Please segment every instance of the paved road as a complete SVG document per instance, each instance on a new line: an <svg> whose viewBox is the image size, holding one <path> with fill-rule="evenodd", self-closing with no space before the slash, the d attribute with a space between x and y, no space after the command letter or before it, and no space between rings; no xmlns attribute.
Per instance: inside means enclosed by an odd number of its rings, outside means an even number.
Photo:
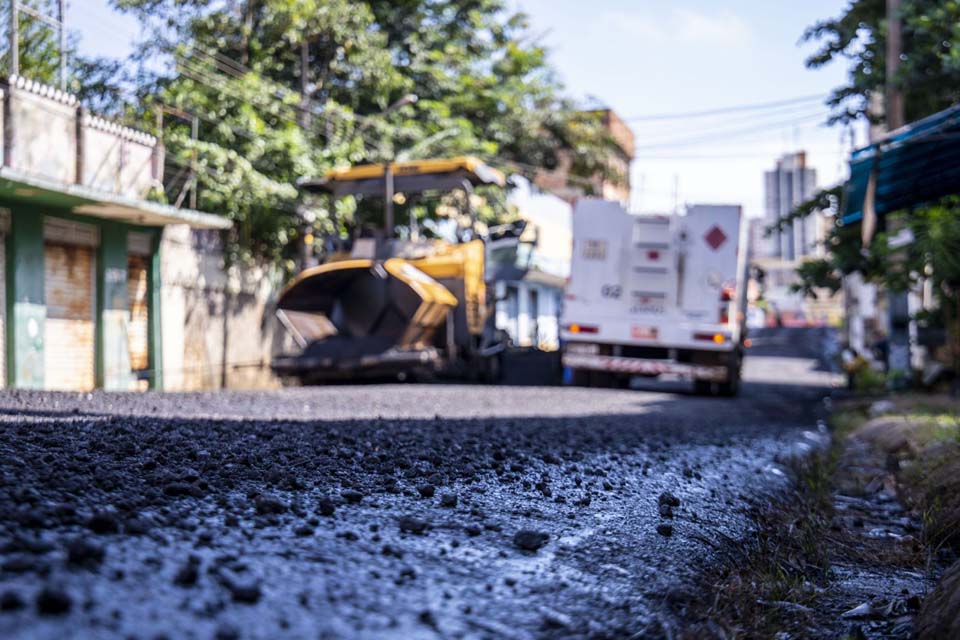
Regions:
<svg viewBox="0 0 960 640"><path fill-rule="evenodd" d="M670 605L728 540L742 536L752 510L786 481L776 460L817 440L816 415L833 380L817 359L829 334L816 330L777 330L758 335L747 363L744 395L734 400L695 397L668 383L638 391L423 385L337 387L223 394L66 394L2 392L0 400L0 638L425 638L658 637L684 624ZM680 500L680 507L660 509L658 498L667 491Z"/></svg>

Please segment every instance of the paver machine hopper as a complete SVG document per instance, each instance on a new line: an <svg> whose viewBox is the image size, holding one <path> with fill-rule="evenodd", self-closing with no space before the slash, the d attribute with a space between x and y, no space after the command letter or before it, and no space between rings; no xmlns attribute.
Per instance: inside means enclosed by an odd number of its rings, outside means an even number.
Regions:
<svg viewBox="0 0 960 640"><path fill-rule="evenodd" d="M309 192L328 194L334 200L348 196L384 201L382 228L359 225L349 238L335 237L322 263L300 273L280 292L275 313L289 335L289 347L273 357L272 368L278 375L308 384L359 378L405 378L440 375L492 381L499 378L506 339L493 325L493 305L486 282L486 237L478 232L470 202L474 188L481 185L505 186L504 175L476 159L469 157L359 166L329 172L322 180L301 181L300 187ZM438 196L463 191L461 216L472 223L459 225L453 239L422 239L408 228L403 238L395 237L394 204Z"/></svg>

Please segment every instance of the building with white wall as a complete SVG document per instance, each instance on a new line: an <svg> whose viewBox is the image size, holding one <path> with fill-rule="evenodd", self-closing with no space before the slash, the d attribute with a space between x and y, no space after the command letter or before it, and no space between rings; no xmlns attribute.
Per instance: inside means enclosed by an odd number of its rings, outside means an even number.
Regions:
<svg viewBox="0 0 960 640"><path fill-rule="evenodd" d="M523 178L514 178L515 187L511 192L509 201L519 212L530 228L523 240L536 239L528 256L521 250L512 273L501 269L505 277L497 278L496 291L497 296L496 323L498 328L507 332L514 346L554 350L559 348L559 321L566 279L569 275L572 244L572 207L567 201L554 195L540 192Z"/></svg>

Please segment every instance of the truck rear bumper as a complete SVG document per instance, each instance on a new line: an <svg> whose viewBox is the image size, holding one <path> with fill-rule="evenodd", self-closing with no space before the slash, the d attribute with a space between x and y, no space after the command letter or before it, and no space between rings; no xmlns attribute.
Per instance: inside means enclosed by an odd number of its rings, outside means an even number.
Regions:
<svg viewBox="0 0 960 640"><path fill-rule="evenodd" d="M564 353L562 361L564 366L576 369L601 371L640 375L675 375L692 380L704 380L718 382L725 382L730 375L730 369L725 366L698 365L666 360L611 356Z"/></svg>

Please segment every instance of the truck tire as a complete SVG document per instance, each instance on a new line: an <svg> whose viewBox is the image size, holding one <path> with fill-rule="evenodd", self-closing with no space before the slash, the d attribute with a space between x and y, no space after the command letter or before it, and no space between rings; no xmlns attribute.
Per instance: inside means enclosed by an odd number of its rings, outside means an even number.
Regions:
<svg viewBox="0 0 960 640"><path fill-rule="evenodd" d="M731 373L731 379L726 382L720 383L717 384L717 395L725 397L735 397L739 394L740 386L740 373L739 369Z"/></svg>
<svg viewBox="0 0 960 640"><path fill-rule="evenodd" d="M614 388L616 385L616 378L614 374L603 371L593 371L591 374L590 386L598 388Z"/></svg>
<svg viewBox="0 0 960 640"><path fill-rule="evenodd" d="M730 368L728 380L717 385L717 394L724 397L734 397L739 395L742 370L742 354L737 351L734 362Z"/></svg>
<svg viewBox="0 0 960 640"><path fill-rule="evenodd" d="M483 377L483 382L490 384L495 384L500 383L503 379L503 353L501 352L485 359Z"/></svg>
<svg viewBox="0 0 960 640"><path fill-rule="evenodd" d="M588 370L574 369L572 372L572 378L571 382L572 386L583 387L591 387L591 372Z"/></svg>
<svg viewBox="0 0 960 640"><path fill-rule="evenodd" d="M713 383L708 380L694 380L694 393L697 395L713 395Z"/></svg>

